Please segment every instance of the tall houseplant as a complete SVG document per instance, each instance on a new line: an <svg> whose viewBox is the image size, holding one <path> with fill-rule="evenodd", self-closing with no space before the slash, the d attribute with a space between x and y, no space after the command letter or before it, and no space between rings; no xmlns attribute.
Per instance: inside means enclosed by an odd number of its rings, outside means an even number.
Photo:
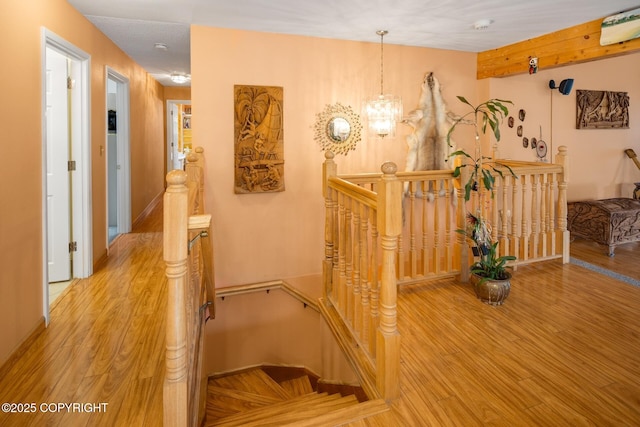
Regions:
<svg viewBox="0 0 640 427"><path fill-rule="evenodd" d="M484 205L484 189L492 195L495 183L495 175L504 176L501 168L505 168L514 176L513 171L506 165L498 163L489 156L483 155L479 133L485 134L490 129L496 140L500 141L500 124L509 113L506 104L512 104L511 100L491 99L475 106L461 96L457 96L460 101L470 107L469 111L454 121L447 135L447 142L451 147L451 135L459 124L470 124L474 126L475 134L475 152L473 156L462 150L454 151L451 156L460 156L464 160L454 168L454 177L460 177L463 168L470 168L469 178L464 185L464 200L469 201L473 192L477 193L472 211L467 214L466 228L457 231L463 234L473 243L472 248L476 260L471 267L471 279L477 296L484 302L494 305L500 305L509 294L511 273L507 271L506 262L517 259L510 255L498 256L498 242L492 242L490 223L483 217Z"/></svg>

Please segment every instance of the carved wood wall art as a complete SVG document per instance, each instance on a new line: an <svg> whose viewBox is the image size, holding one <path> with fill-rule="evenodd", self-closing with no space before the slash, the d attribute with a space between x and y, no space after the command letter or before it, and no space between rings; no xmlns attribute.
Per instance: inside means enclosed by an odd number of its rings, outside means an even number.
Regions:
<svg viewBox="0 0 640 427"><path fill-rule="evenodd" d="M284 191L284 162L283 87L234 85L234 145L235 167L234 192L238 194L275 192Z"/></svg>
<svg viewBox="0 0 640 427"><path fill-rule="evenodd" d="M627 92L594 91L590 90L576 90L576 129L610 129L629 128L629 97Z"/></svg>

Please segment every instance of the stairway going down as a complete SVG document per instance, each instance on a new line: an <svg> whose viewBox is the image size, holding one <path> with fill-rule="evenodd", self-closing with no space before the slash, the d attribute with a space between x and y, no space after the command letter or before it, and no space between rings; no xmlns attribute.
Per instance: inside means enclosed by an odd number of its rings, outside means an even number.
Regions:
<svg viewBox="0 0 640 427"><path fill-rule="evenodd" d="M318 391L318 380L295 368L287 373L285 368L273 369L256 367L245 371L215 378L209 378L208 383L205 426L240 426L244 427L255 426L295 426L300 427L325 426L335 426L358 420L389 410L384 400L372 400L366 401L363 392L348 387L337 392Z"/></svg>

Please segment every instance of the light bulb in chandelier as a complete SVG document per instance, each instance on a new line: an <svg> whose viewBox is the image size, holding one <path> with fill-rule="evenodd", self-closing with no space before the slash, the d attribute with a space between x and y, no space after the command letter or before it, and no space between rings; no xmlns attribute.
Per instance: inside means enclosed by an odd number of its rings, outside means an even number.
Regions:
<svg viewBox="0 0 640 427"><path fill-rule="evenodd" d="M366 107L366 112L368 120L370 134L382 138L389 136L394 138L397 124L401 119L402 115L402 103L400 97L388 94L382 95L368 101Z"/></svg>
<svg viewBox="0 0 640 427"><path fill-rule="evenodd" d="M380 71L381 75L380 82L380 95L373 98L367 101L365 111L368 122L369 134L374 137L380 138L391 137L395 136L396 128L397 123L401 120L403 112L401 98L398 96L384 94L384 80L383 65L384 61L383 36L389 33L385 30L380 30L376 32L380 37L381 61Z"/></svg>

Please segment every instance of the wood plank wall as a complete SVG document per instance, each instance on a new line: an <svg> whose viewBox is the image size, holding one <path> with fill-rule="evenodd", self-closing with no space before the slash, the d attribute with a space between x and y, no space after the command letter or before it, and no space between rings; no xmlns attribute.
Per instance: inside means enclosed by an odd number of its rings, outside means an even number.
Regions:
<svg viewBox="0 0 640 427"><path fill-rule="evenodd" d="M477 79L492 78L527 73L529 69L529 61L531 57L538 57L538 69L546 69L586 62L634 53L640 50L640 38L606 46L600 46L600 37L602 18L593 21L499 48L478 53L477 62Z"/></svg>

